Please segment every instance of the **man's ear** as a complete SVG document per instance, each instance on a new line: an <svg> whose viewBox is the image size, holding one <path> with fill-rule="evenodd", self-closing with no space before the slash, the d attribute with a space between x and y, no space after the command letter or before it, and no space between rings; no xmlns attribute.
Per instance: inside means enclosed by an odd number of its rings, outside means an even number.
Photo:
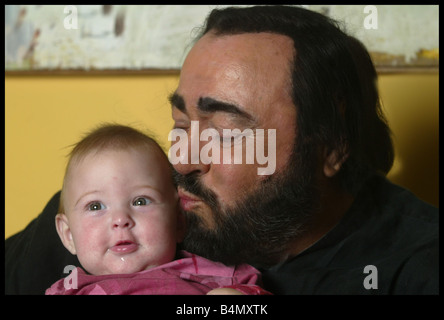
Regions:
<svg viewBox="0 0 444 320"><path fill-rule="evenodd" d="M74 243L69 225L68 219L66 215L62 213L58 213L55 218L56 228L58 234L62 242L65 247L71 254L75 255L76 251Z"/></svg>
<svg viewBox="0 0 444 320"><path fill-rule="evenodd" d="M344 152L339 152L335 149L326 154L324 158L324 165L323 169L325 176L330 178L337 174L340 171L341 167L348 157L348 153Z"/></svg>

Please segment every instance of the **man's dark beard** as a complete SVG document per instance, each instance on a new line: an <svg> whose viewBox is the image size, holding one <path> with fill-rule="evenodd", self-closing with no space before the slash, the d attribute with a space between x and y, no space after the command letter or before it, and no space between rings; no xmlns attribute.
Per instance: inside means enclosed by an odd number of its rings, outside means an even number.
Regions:
<svg viewBox="0 0 444 320"><path fill-rule="evenodd" d="M222 210L213 191L203 186L199 179L199 174L193 173L182 175L175 171L174 176L177 185L202 199L212 210L215 228L212 230L207 228L202 218L193 212L185 212L187 231L185 238L180 247L184 249L214 261L219 261L229 265L246 263L265 268L277 264L287 257L286 252L291 242L297 239L307 221L319 203L319 195L313 175L315 171L314 166L316 162L311 152L312 148L299 145L293 154L287 168L279 174L273 175L262 181L255 192L238 200L232 208Z"/></svg>

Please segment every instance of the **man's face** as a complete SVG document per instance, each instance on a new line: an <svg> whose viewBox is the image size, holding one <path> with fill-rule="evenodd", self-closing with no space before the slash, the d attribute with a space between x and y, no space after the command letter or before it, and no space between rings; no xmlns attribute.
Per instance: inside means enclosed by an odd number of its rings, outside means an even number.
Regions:
<svg viewBox="0 0 444 320"><path fill-rule="evenodd" d="M296 138L296 111L291 98L291 69L293 57L293 44L291 39L286 36L268 33L251 33L223 36L215 36L210 33L202 37L191 50L182 67L179 85L175 93L171 96L172 114L176 127L185 130L188 134L188 152L184 163L174 164L182 206L188 218L188 235L184 242L185 248L198 254L225 262L231 262L228 256L233 257L239 248L223 249L228 243L238 233L256 232L260 223L275 223L266 216L272 214L270 207L277 208L273 203L280 203L278 188L285 184L285 177L293 179L298 177L294 170L303 168L294 168L294 150ZM223 129L253 130L265 129L265 146L269 146L266 133L271 129L276 131L275 150L276 169L272 175L258 175L258 167L264 167L255 160L253 164L246 163L246 145L243 146L242 164L224 163L223 159L218 163L211 162L205 165L201 160L194 164L191 160L192 121L198 121L199 132L211 128L216 129L224 140ZM257 242L244 245L256 246L269 240L256 234L253 238L242 242ZM256 214L264 217L261 222L251 220L256 215L255 207L266 212ZM208 142L201 140L198 144L198 151L202 149ZM294 199L293 195L284 201L287 208ZM232 259L234 263L241 262L242 257ZM225 152L221 141L220 156ZM225 237L219 235L224 231ZM275 225L275 229L283 227Z"/></svg>

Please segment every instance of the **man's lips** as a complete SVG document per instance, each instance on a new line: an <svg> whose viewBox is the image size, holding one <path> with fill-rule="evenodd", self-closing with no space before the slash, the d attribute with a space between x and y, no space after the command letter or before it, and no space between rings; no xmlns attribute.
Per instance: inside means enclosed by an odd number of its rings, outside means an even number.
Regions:
<svg viewBox="0 0 444 320"><path fill-rule="evenodd" d="M122 241L118 241L115 245L108 249L114 253L119 254L126 254L131 253L137 250L139 246L139 245L132 241L128 240L120 240Z"/></svg>
<svg viewBox="0 0 444 320"><path fill-rule="evenodd" d="M188 211L190 210L201 202L202 200L195 196L179 188L178 190L178 194L180 199L180 204L183 210Z"/></svg>

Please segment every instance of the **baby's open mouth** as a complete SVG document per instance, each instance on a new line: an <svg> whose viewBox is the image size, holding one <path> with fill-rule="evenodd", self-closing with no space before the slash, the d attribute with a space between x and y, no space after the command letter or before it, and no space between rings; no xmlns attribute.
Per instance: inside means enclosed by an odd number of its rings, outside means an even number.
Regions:
<svg viewBox="0 0 444 320"><path fill-rule="evenodd" d="M131 253L137 250L139 246L135 242L128 240L122 240L120 241L119 241L113 246L108 250L110 250L115 253L118 254L126 254Z"/></svg>

